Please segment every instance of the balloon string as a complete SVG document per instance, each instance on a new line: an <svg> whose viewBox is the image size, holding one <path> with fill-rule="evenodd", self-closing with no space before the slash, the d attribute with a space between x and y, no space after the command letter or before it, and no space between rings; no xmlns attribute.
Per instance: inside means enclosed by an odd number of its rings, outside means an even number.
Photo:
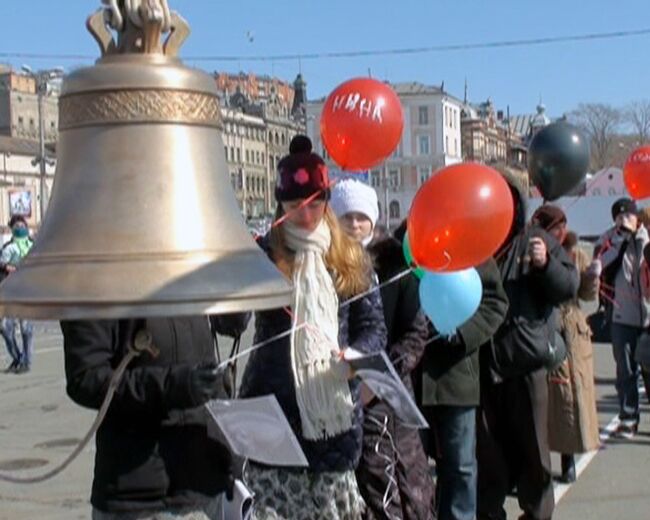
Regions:
<svg viewBox="0 0 650 520"><path fill-rule="evenodd" d="M628 300L628 301L632 301L636 302L644 300L644 297L639 295L635 293L630 289L626 288L619 288L617 292L619 296ZM603 289L612 293L615 292L615 287L605 283L601 281L601 285Z"/></svg>
<svg viewBox="0 0 650 520"><path fill-rule="evenodd" d="M416 263L414 259L410 262L411 271L415 271L417 269L421 269L425 271L431 271L435 273L435 274L439 274L440 271L444 271L448 268L452 261L451 256L446 249L443 253L443 257L444 255L447 263L441 267L438 267L434 269L427 268L420 265Z"/></svg>
<svg viewBox="0 0 650 520"><path fill-rule="evenodd" d="M599 293L602 297L609 301L616 307L620 308L620 304L613 298L608 294L602 290Z"/></svg>
<svg viewBox="0 0 650 520"><path fill-rule="evenodd" d="M315 200L328 189L329 189L336 184L337 180L332 180L328 182L327 188L320 189L308 197L303 200L296 208L291 209L281 216L274 221L271 226L272 228L280 225L291 216Z"/></svg>
<svg viewBox="0 0 650 520"><path fill-rule="evenodd" d="M372 287L368 290L358 294L352 297L340 304L340 307L344 308L345 307L391 284L396 282L411 273L414 269L410 267L405 270L398 273L384 282Z"/></svg>
<svg viewBox="0 0 650 520"><path fill-rule="evenodd" d="M380 421L376 418L368 414L367 419L381 429L377 442L375 443L374 450L377 456L387 464L384 471L388 481L387 486L382 498L382 507L386 516L390 520L399 520L399 518L391 514L388 509L393 501L393 497L398 494L398 483L395 476L398 453L393 437L388 429L388 415L384 415L384 420ZM382 440L387 439L392 456L383 453L381 449Z"/></svg>
<svg viewBox="0 0 650 520"><path fill-rule="evenodd" d="M271 344L278 340L288 336L292 333L292 327L271 337L261 342L255 344L224 360L218 367L226 366L233 361ZM340 304L341 308L347 306L360 298L379 290L388 285L396 282L413 271L409 268L399 273L382 283L361 294L351 298ZM295 330L301 329L306 327L309 328L313 326L305 322L296 325ZM440 338L439 334L428 340L425 346ZM284 310L291 316L293 316L291 310L285 307Z"/></svg>

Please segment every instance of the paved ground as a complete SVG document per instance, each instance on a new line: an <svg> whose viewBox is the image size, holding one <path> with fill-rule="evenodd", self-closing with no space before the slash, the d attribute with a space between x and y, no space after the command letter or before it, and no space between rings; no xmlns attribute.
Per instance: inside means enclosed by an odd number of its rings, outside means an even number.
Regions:
<svg viewBox="0 0 650 520"><path fill-rule="evenodd" d="M0 473L22 468L26 469L11 474L30 475L39 473L64 459L86 432L95 414L75 405L66 397L60 335L55 325L41 324L37 332L35 366L31 373L22 375L0 374ZM650 472L650 409L644 402L640 434L632 441L607 440L601 450L584 458L578 465L582 472L575 485L558 487L556 496L561 497L554 519L559 520L609 520L615 518L630 520L650 520L650 494L648 487ZM65 520L90 518L88 501L92 472L94 448L91 444L65 472L47 483L27 486L0 482L0 519L50 519ZM617 406L613 382L614 366L609 345L596 345L595 353L600 423L604 429L616 414ZM508 499L509 518L517 518L516 500ZM223 350L228 350L228 340L222 342ZM250 345L249 339L242 343Z"/></svg>

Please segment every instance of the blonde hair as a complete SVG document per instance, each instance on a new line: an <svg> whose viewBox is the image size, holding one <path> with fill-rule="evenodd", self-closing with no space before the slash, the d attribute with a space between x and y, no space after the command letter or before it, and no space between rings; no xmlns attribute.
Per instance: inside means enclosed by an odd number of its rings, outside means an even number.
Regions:
<svg viewBox="0 0 650 520"><path fill-rule="evenodd" d="M338 220L328 204L323 217L330 228L331 236L331 244L324 258L327 268L331 271L336 291L340 297L349 298L370 289L372 274L372 263L369 256L360 244L347 235L340 227ZM270 238L271 257L280 271L288 277L292 278L294 263L294 253L287 248L281 224L271 229ZM282 206L278 204L275 221L285 215Z"/></svg>

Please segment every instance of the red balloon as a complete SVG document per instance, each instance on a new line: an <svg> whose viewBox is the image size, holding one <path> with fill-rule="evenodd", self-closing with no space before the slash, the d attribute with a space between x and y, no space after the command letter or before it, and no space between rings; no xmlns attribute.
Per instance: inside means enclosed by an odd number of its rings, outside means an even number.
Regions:
<svg viewBox="0 0 650 520"><path fill-rule="evenodd" d="M633 199L637 200L650 197L650 144L636 149L631 153L626 162L624 168L624 181L627 189Z"/></svg>
<svg viewBox="0 0 650 520"><path fill-rule="evenodd" d="M403 128L403 115L400 100L391 87L385 83L369 78L356 78L339 85L328 97L323 108L320 125L322 142L331 158L344 170L350 171L367 170L377 165L393 153L400 141Z"/></svg>
<svg viewBox="0 0 650 520"><path fill-rule="evenodd" d="M492 256L504 242L511 228L514 216L514 202L509 186L499 172L482 164L469 162L445 167L424 183L415 196L408 217L408 234L412 254L416 264L433 271L454 271L476 266Z"/></svg>

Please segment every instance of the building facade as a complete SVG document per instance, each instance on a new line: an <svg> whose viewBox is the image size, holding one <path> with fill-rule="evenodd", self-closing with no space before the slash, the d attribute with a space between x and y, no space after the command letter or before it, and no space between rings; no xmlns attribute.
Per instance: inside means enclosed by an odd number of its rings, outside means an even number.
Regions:
<svg viewBox="0 0 650 520"><path fill-rule="evenodd" d="M33 77L10 70L0 71L0 135L24 139L39 140L39 117L38 98L36 82ZM43 113L45 142L56 142L58 138L58 90L56 84L49 84L46 93L43 97Z"/></svg>
<svg viewBox="0 0 650 520"><path fill-rule="evenodd" d="M401 140L395 152L381 165L369 172L368 182L377 191L380 209L380 223L394 228L406 217L414 196L421 184L427 180L437 169L462 161L461 118L462 102L438 87L412 82L391 84L401 101L404 117L404 127ZM325 99L307 103L306 112L307 133L312 140L316 151L323 154L331 168L336 168L326 154L320 136L320 118Z"/></svg>
<svg viewBox="0 0 650 520"><path fill-rule="evenodd" d="M41 181L40 166L34 159L39 155L39 147L37 142L8 136L0 136L0 229L7 233L6 224L13 215L23 215L31 228L37 228L41 222L40 207L40 200L43 196L47 202L53 184L55 167L55 157L49 148L45 153L50 161L46 164L45 193L41 193Z"/></svg>
<svg viewBox="0 0 650 520"><path fill-rule="evenodd" d="M306 96L306 83L299 74L292 86L280 79L250 74L234 74L216 73L215 77L222 101L222 113L224 120L223 141L231 182L241 209L248 220L269 219L275 210L274 194L277 164L288 152L289 144L295 135L305 132L304 100Z"/></svg>
<svg viewBox="0 0 650 520"><path fill-rule="evenodd" d="M496 112L492 100L488 100L477 105L467 104L462 110L461 117L463 160L487 163L492 162L507 162L509 158L509 142L511 137L507 122L504 118L502 111Z"/></svg>

